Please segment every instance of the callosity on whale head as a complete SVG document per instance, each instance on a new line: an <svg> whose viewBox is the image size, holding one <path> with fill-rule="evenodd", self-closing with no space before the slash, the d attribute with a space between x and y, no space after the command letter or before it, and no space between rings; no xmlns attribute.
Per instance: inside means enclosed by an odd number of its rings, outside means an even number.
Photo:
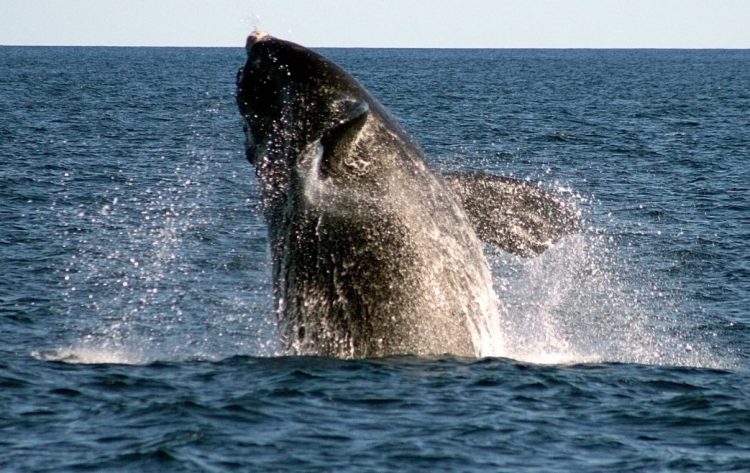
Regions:
<svg viewBox="0 0 750 473"><path fill-rule="evenodd" d="M237 76L237 101L244 120L247 156L255 166L262 190L262 205L268 225L273 261L274 290L282 333L290 352L346 357L370 357L397 354L483 356L500 354L501 343L497 320L498 306L483 248L473 227L481 225L483 237L502 247L509 234L503 226L503 212L488 213L492 206L475 204L470 198L474 186L487 193L502 188L504 210L519 215L513 225L523 227L525 222L548 221L569 215L562 205L547 205L544 218L526 218L533 200L513 197L528 193L523 185L511 181L453 175L447 180L430 170L414 141L375 99L339 66L305 47L255 32L247 40L247 62ZM516 232L509 251L537 253L574 227L568 224L539 226L532 245L524 241L526 231ZM558 203L542 195L541 200Z"/></svg>

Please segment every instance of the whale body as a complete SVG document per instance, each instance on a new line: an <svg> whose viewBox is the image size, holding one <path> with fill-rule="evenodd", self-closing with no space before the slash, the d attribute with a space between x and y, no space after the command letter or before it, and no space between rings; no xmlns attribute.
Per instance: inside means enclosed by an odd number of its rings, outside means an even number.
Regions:
<svg viewBox="0 0 750 473"><path fill-rule="evenodd" d="M323 56L302 46L257 32L247 37L247 61L237 75L237 102L244 121L246 157L254 164L261 189L263 212L269 228L276 307L282 336L289 353L361 358L406 354L424 355L489 356L502 343L497 318L499 307L481 239L522 256L534 256L577 227L576 213L557 198L532 185L506 178L475 173L442 175L429 168L417 143L402 127L352 76Z"/></svg>

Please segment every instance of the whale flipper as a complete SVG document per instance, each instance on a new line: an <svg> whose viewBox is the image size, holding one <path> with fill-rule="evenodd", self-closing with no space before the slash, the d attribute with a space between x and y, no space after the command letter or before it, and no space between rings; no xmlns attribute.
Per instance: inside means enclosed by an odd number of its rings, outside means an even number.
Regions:
<svg viewBox="0 0 750 473"><path fill-rule="evenodd" d="M323 149L323 154L321 162L321 172L325 175L335 174L346 171L341 167L344 166L342 157L347 155L346 151L357 137L358 133L365 124L369 114L369 106L366 101L358 100L343 100L336 103L333 121L319 139Z"/></svg>
<svg viewBox="0 0 750 473"><path fill-rule="evenodd" d="M442 176L453 191L458 195L478 237L485 242L491 243L508 252L525 257L537 256L565 235L577 231L580 227L580 217L574 208L553 195L528 182L510 178L477 173L447 173Z"/></svg>

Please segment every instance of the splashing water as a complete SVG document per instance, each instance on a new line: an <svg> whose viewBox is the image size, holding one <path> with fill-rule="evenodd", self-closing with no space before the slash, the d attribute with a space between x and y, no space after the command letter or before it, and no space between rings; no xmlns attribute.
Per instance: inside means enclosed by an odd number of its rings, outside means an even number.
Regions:
<svg viewBox="0 0 750 473"><path fill-rule="evenodd" d="M726 368L729 362L718 357L707 343L691 332L687 320L683 317L676 301L671 300L656 288L655 278L645 268L629 268L623 253L606 234L584 233L567 237L539 257L527 260L488 249L499 296L505 305L500 322L505 339L502 356L530 363L549 364L616 362L684 366Z"/></svg>
<svg viewBox="0 0 750 473"><path fill-rule="evenodd" d="M76 248L62 273L68 342L65 346L33 353L37 358L75 363L109 363L142 364L158 360L219 359L235 355L273 356L281 353L272 306L265 225L242 196L235 211L227 208L227 190L217 188L216 179L222 165L211 152L189 152L190 162L159 178L137 196L126 192L134 183L110 190L101 201L60 217L70 223L69 245ZM644 268L628 266L625 250L618 248L605 233L592 232L567 237L539 257L526 260L486 247L497 294L504 307L495 323L502 335L480 341L483 356L500 356L532 363L632 362L636 363L726 368L728 362L717 357L706 342L691 333L677 303L657 291L658 281Z"/></svg>
<svg viewBox="0 0 750 473"><path fill-rule="evenodd" d="M81 237L78 250L65 273L69 329L79 337L65 347L33 353L37 358L75 363L108 363L143 364L158 360L219 359L238 354L273 356L281 353L271 307L269 284L249 290L236 282L250 269L243 266L236 274L210 273L194 259L207 251L202 233L217 222L212 213L210 193L200 181L206 166L205 160L198 159L183 171L190 177L164 182L165 187L126 201L115 196L96 216L80 216L96 229L96 242ZM707 344L679 328L679 307L654 288L653 277L641 268L629 268L622 253L605 233L586 233L568 236L538 258L524 259L487 247L496 290L503 307L496 322L502 334L493 346L482 346L483 356L500 356L531 363L554 364L616 362L726 368L727 362L716 356ZM239 255L250 251L236 237L234 230L229 243ZM261 280L268 281L268 267L257 268ZM219 290L225 281L228 288Z"/></svg>
<svg viewBox="0 0 750 473"><path fill-rule="evenodd" d="M181 157L182 163L154 179L150 186L130 180L120 187L110 186L96 202L79 206L75 213L61 211L60 219L70 228L65 236L71 257L61 275L63 290L65 337L71 340L61 347L33 352L36 358L76 363L109 363L142 364L158 360L219 359L238 354L275 354L273 317L269 317L270 289L264 285L265 277L256 277L253 284L242 283L243 276L267 272L264 229L245 214L251 211L243 196L238 196L234 209L227 202L226 190L218 188L216 173L221 173L222 160L212 151L192 151ZM236 219L238 223L231 233L222 229L222 222ZM168 168L172 164L163 157L153 165ZM248 255L256 256L252 267L248 267ZM236 188L236 183L226 183L222 186Z"/></svg>

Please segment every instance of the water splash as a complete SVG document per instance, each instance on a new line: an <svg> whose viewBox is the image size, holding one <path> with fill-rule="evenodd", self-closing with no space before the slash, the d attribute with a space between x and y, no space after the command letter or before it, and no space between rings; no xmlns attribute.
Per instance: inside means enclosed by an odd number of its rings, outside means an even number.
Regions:
<svg viewBox="0 0 750 473"><path fill-rule="evenodd" d="M117 363L136 364L193 359L214 360L240 354L271 356L281 353L272 306L269 278L268 255L264 222L248 215L250 206L242 195L237 209L227 208L227 189L237 188L233 181L218 189L218 176L233 175L212 150L192 150L179 167L155 179L143 192L133 193L131 189L144 187L128 180L120 187L111 187L93 203L69 207L60 217L67 222L70 259L61 273L67 342L33 353L37 358L75 363ZM725 368L732 365L691 329L697 323L665 292L660 281L640 263L633 264L626 249L618 247L606 232L593 231L567 237L539 257L526 260L487 247L497 294L504 305L499 321L502 343L481 347L484 356L501 356L532 363L578 363L621 362ZM245 163L239 162L241 179L246 179ZM168 167L166 157L154 166ZM225 162L237 161L232 154Z"/></svg>
<svg viewBox="0 0 750 473"><path fill-rule="evenodd" d="M113 364L142 365L150 362L151 358L138 349L113 346L87 346L81 343L81 345L55 349L34 351L31 355L35 358L44 361L54 361L75 364Z"/></svg>
<svg viewBox="0 0 750 473"><path fill-rule="evenodd" d="M592 232L567 237L538 258L525 260L497 251L489 250L499 296L505 305L500 323L506 340L502 356L530 363L555 364L615 362L702 367L727 368L730 363L717 355L710 345L691 329L689 317L681 311L679 303L660 290L658 280L647 268L630 266L624 249L617 247L612 238L602 233Z"/></svg>
<svg viewBox="0 0 750 473"><path fill-rule="evenodd" d="M139 170L123 183L103 186L100 195L82 198L78 205L58 206L59 218L67 226L63 236L70 257L60 273L62 292L63 330L66 340L55 347L34 351L37 358L75 363L120 363L135 364L192 359L214 360L239 354L272 355L278 352L267 275L265 230L254 216L239 182L249 182L244 173L238 177L229 167L246 165L234 153L196 147L174 157L157 157L146 164L152 171Z"/></svg>

